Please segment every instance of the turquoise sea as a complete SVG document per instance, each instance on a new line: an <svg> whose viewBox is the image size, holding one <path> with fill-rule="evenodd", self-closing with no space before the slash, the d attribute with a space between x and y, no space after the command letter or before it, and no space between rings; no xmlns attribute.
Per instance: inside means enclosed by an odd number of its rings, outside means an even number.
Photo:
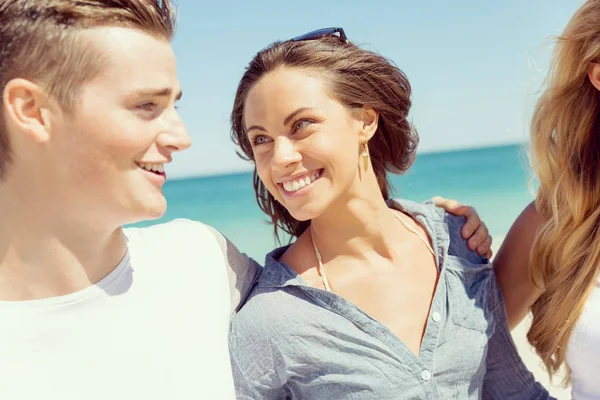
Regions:
<svg viewBox="0 0 600 400"><path fill-rule="evenodd" d="M497 244L502 239L519 213L533 198L530 181L532 174L529 167L526 149L523 145L505 146L425 154L419 154L412 168L404 175L391 175L395 196L422 202L436 195L453 198L475 207L487 225ZM164 217L159 220L137 224L141 227L182 217L204 222L218 229L242 250L261 262L266 252L276 246L271 227L257 205L254 196L251 173L233 174L168 181L163 189L168 202L168 209Z"/></svg>

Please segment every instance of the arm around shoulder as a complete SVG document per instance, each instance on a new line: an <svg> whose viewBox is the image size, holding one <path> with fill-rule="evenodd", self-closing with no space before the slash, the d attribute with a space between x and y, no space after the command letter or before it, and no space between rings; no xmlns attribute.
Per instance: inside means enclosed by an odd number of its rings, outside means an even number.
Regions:
<svg viewBox="0 0 600 400"><path fill-rule="evenodd" d="M498 282L504 298L509 328L513 329L528 313L531 306L537 299L542 291L534 285L530 278L529 255L538 230L544 221L535 210L535 205L532 201L522 212L513 224L493 261L494 267Z"/></svg>

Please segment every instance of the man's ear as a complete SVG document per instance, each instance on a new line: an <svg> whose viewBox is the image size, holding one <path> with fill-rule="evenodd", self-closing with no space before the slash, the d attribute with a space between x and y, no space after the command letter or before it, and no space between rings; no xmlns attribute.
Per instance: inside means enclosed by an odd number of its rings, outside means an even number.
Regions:
<svg viewBox="0 0 600 400"><path fill-rule="evenodd" d="M48 116L48 107L49 97L40 86L28 80L20 78L16 78L8 82L3 91L2 97L5 116L8 120L4 122L17 127L20 131L36 142L44 142L48 140L50 135L50 122Z"/></svg>

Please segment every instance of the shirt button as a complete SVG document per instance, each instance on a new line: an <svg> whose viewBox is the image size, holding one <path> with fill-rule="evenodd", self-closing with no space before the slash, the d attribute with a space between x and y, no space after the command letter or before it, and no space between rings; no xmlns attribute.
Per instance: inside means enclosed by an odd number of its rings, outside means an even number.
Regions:
<svg viewBox="0 0 600 400"><path fill-rule="evenodd" d="M430 380L432 376L430 371L428 370L423 370L421 374L421 378L425 381L429 381Z"/></svg>
<svg viewBox="0 0 600 400"><path fill-rule="evenodd" d="M435 322L439 322L441 319L441 315L438 311L432 313L432 320Z"/></svg>

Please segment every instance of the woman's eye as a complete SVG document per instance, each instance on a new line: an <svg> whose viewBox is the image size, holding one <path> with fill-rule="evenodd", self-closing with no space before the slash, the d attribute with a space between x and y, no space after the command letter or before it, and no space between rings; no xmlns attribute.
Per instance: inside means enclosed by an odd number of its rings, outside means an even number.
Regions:
<svg viewBox="0 0 600 400"><path fill-rule="evenodd" d="M268 138L264 136L260 135L256 137L253 140L254 145L258 145L266 143L268 140Z"/></svg>
<svg viewBox="0 0 600 400"><path fill-rule="evenodd" d="M294 124L294 131L300 130L313 123L312 121L308 120L300 120Z"/></svg>

